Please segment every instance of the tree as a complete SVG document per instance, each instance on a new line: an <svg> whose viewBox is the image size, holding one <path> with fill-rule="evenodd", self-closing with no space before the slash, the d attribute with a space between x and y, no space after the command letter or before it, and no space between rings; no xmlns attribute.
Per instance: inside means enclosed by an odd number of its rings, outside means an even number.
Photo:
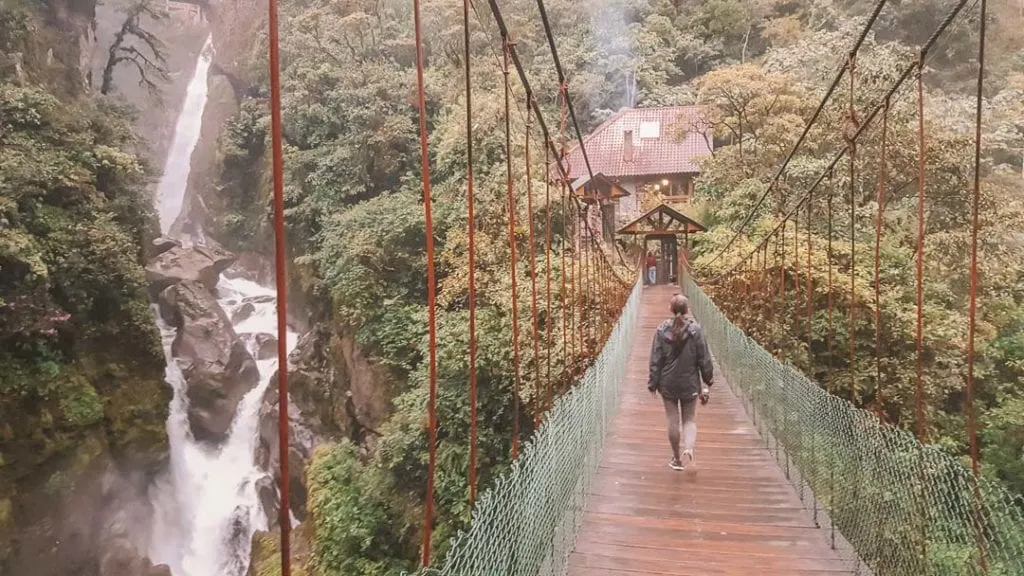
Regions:
<svg viewBox="0 0 1024 576"><path fill-rule="evenodd" d="M763 147L766 143L760 141L765 133L770 133L781 124L792 124L793 120L799 121L799 116L793 116L793 111L799 111L801 102L794 94L789 79L782 75L769 75L756 65L743 64L716 70L702 77L698 83L699 88L698 103L708 108L707 120L714 136L725 139L738 145L739 162L744 162L746 153L759 146ZM788 142L788 133L783 140Z"/></svg>
<svg viewBox="0 0 1024 576"><path fill-rule="evenodd" d="M166 14L155 9L152 4L152 0L138 0L124 10L125 20L115 35L114 40L108 50L108 57L104 70L100 92L105 95L113 91L114 71L119 65L126 63L134 66L139 74L139 85L145 85L152 94L158 92L158 85L154 82L153 76L162 82L168 81L167 63L164 54L164 44L158 37L143 28L142 19L145 15L157 20L165 18ZM131 40L136 39L138 44Z"/></svg>

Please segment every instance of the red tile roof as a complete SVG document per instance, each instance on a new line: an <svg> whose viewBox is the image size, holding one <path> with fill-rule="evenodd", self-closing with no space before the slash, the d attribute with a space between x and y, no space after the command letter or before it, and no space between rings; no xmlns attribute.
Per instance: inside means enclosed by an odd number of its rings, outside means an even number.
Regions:
<svg viewBox="0 0 1024 576"><path fill-rule="evenodd" d="M697 128L701 126L701 108L697 106L622 109L584 139L586 151L594 174L601 173L609 177L641 176L700 172L699 161L712 153L708 142ZM566 160L571 180L587 175L587 168L582 154L577 145L568 155ZM624 133L632 129L633 161L627 162L624 158ZM677 137L684 131L686 136L681 140Z"/></svg>

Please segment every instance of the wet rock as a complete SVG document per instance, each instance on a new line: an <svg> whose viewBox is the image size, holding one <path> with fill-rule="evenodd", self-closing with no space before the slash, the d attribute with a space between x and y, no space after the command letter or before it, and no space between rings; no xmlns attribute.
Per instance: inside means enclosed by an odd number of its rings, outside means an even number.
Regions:
<svg viewBox="0 0 1024 576"><path fill-rule="evenodd" d="M302 519L305 513L306 489L304 472L316 447L325 441L349 438L370 449L375 445L376 429L388 414L390 407L386 373L365 359L353 341L336 336L326 325L320 325L303 335L289 358L289 430L290 496L297 517ZM279 482L279 456L277 376L273 375L260 410L259 441L256 450L256 464L272 474L275 481ZM268 520L273 523L276 510L267 509Z"/></svg>
<svg viewBox="0 0 1024 576"><path fill-rule="evenodd" d="M288 417L289 423L288 455L289 467L289 499L293 513L301 521L305 519L307 494L305 486L305 470L312 457L314 449L326 440L311 429L298 406L290 406ZM268 479L274 487L273 502L264 501L264 512L267 516L269 526L277 526L278 504L277 489L280 483L280 446L278 430L279 409L277 379L276 373L264 396L259 417L259 442L256 449L255 460L257 465L273 476Z"/></svg>
<svg viewBox="0 0 1024 576"><path fill-rule="evenodd" d="M250 302L245 302L233 311L231 318L232 324L236 325L250 318L255 311L255 305Z"/></svg>
<svg viewBox="0 0 1024 576"><path fill-rule="evenodd" d="M277 356L278 339L274 335L263 333L255 334L256 360L262 360L274 358Z"/></svg>
<svg viewBox="0 0 1024 576"><path fill-rule="evenodd" d="M183 320L182 316L178 308L177 296L179 292L176 285L172 285L160 292L156 299L158 311L161 319L169 326L173 328L181 328Z"/></svg>
<svg viewBox="0 0 1024 576"><path fill-rule="evenodd" d="M172 246L148 262L146 269L146 278L150 285L150 292L155 297L171 285L186 281L199 281L212 290L216 285L220 274L234 262L234 255L216 246L196 246L188 248Z"/></svg>
<svg viewBox="0 0 1024 576"><path fill-rule="evenodd" d="M250 540L250 526L249 513L246 506L240 505L233 510L231 521L230 532L227 545L233 550L241 550Z"/></svg>
<svg viewBox="0 0 1024 576"><path fill-rule="evenodd" d="M173 238L164 237L160 237L152 240L153 252L154 250L153 257L156 257L175 248L181 248L181 243Z"/></svg>
<svg viewBox="0 0 1024 576"><path fill-rule="evenodd" d="M246 252L244 251L239 253L237 259L234 264L225 271L224 275L230 278L244 278L257 283L265 285L272 285L274 282L272 260L256 252Z"/></svg>
<svg viewBox="0 0 1024 576"><path fill-rule="evenodd" d="M277 529L279 524L277 511L279 504L279 497L276 484L271 476L265 475L258 479L255 484L255 489L263 511L267 516L269 529Z"/></svg>
<svg viewBox="0 0 1024 576"><path fill-rule="evenodd" d="M102 553L99 562L99 576L171 576L170 568L165 565L154 566L150 560L137 550L135 546L125 539L117 539L109 543Z"/></svg>
<svg viewBox="0 0 1024 576"><path fill-rule="evenodd" d="M258 295L254 296L249 296L242 299L243 304L265 304L274 303L277 298L273 295Z"/></svg>
<svg viewBox="0 0 1024 576"><path fill-rule="evenodd" d="M40 488L36 491L19 493L14 500L15 514L19 522L15 549L0 565L3 574L68 574L98 576L170 576L170 570L164 566L153 566L141 549L148 537L147 529L152 523L152 510L147 497L147 487L152 471L142 470L127 471L106 452L102 441L97 439L70 457L71 466L63 466L45 477L36 477Z"/></svg>
<svg viewBox="0 0 1024 576"><path fill-rule="evenodd" d="M253 534L251 545L251 556L247 576L254 576L279 573L280 553L280 534L275 528L271 532L258 531ZM316 573L309 567L312 549L314 527L309 523L304 523L294 527L291 532L291 544L292 574L298 576Z"/></svg>
<svg viewBox="0 0 1024 576"><path fill-rule="evenodd" d="M165 308L172 319L167 321L179 329L170 349L188 385L189 421L193 435L197 440L218 443L225 439L237 411L238 403L259 381L259 374L255 361L233 329L230 321L212 294L202 282L193 280L179 283L165 290L160 297L160 306L163 316Z"/></svg>

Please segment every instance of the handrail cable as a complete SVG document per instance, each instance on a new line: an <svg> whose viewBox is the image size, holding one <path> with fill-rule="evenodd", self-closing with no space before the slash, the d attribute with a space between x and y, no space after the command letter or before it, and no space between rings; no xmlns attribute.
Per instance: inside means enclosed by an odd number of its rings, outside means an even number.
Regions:
<svg viewBox="0 0 1024 576"><path fill-rule="evenodd" d="M713 264L729 249L753 218L757 211L774 188L797 151L802 144L835 91L851 64L853 58L859 50L878 17L882 9L889 0L878 0L867 22L861 31L858 37L818 106L806 124L800 136L778 169L760 198L750 210L732 237L707 265Z"/></svg>
<svg viewBox="0 0 1024 576"><path fill-rule="evenodd" d="M886 102L898 100L895 96L897 92L911 75L921 66L920 61L925 60L936 43L937 38L950 26L955 18L969 1L976 3L982 0L959 0L958 4L952 8L939 26L919 52L919 59L913 62L904 69L901 75L864 121L859 124L857 130L849 140L854 143L863 133L867 127L884 107ZM852 149L851 145L847 143L833 158L807 190L790 212L784 215L782 219L787 220L806 202L810 192L817 188L838 163ZM781 223L772 228L755 249L746 255L741 261L751 257L752 253L764 246L771 237L779 231ZM738 268L738 264L730 268L727 272L718 275L710 282L715 283L719 280L732 274Z"/></svg>
<svg viewBox="0 0 1024 576"><path fill-rule="evenodd" d="M586 150L583 136L568 91L568 84L558 54L547 13L543 0L537 0L538 9L539 9L544 29L552 55L559 81L564 92L571 120L578 139L580 148L590 179L593 180L594 174Z"/></svg>
<svg viewBox="0 0 1024 576"><path fill-rule="evenodd" d="M496 0L487 0L499 29L500 35L519 76L527 95L526 99L535 112L535 116L544 136L546 146L549 147L556 159L556 164L562 177L568 182L570 173L566 170L562 157L557 154L557 148L546 123L544 119L543 112L534 94L510 35L509 31ZM579 199L570 194L580 213L588 213L588 211L580 207ZM581 218L589 235L594 235L589 223L586 218ZM571 103L567 101L572 116ZM602 252L602 259L607 260Z"/></svg>

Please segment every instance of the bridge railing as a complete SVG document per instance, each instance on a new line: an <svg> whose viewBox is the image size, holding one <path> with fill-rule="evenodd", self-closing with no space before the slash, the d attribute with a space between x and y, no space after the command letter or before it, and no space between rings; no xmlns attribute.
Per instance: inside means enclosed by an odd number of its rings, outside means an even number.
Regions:
<svg viewBox="0 0 1024 576"><path fill-rule="evenodd" d="M817 514L819 504L832 527L852 548L858 568L861 561L876 575L1024 575L1024 506L1001 485L983 478L977 481L967 467L946 453L920 443L908 432L879 422L877 417L824 390L790 365L779 361L735 325L690 278L683 280L684 289L728 380L746 404L747 411L789 479Z"/></svg>
<svg viewBox="0 0 1024 576"><path fill-rule="evenodd" d="M595 476L610 424L618 406L620 385L625 379L627 360L639 310L641 283L637 281L604 347L579 384L557 400L533 438L524 445L518 458L509 471L478 497L469 529L455 537L441 567L425 570L421 574L440 574L454 576L532 576L565 574L583 516L588 489Z"/></svg>

